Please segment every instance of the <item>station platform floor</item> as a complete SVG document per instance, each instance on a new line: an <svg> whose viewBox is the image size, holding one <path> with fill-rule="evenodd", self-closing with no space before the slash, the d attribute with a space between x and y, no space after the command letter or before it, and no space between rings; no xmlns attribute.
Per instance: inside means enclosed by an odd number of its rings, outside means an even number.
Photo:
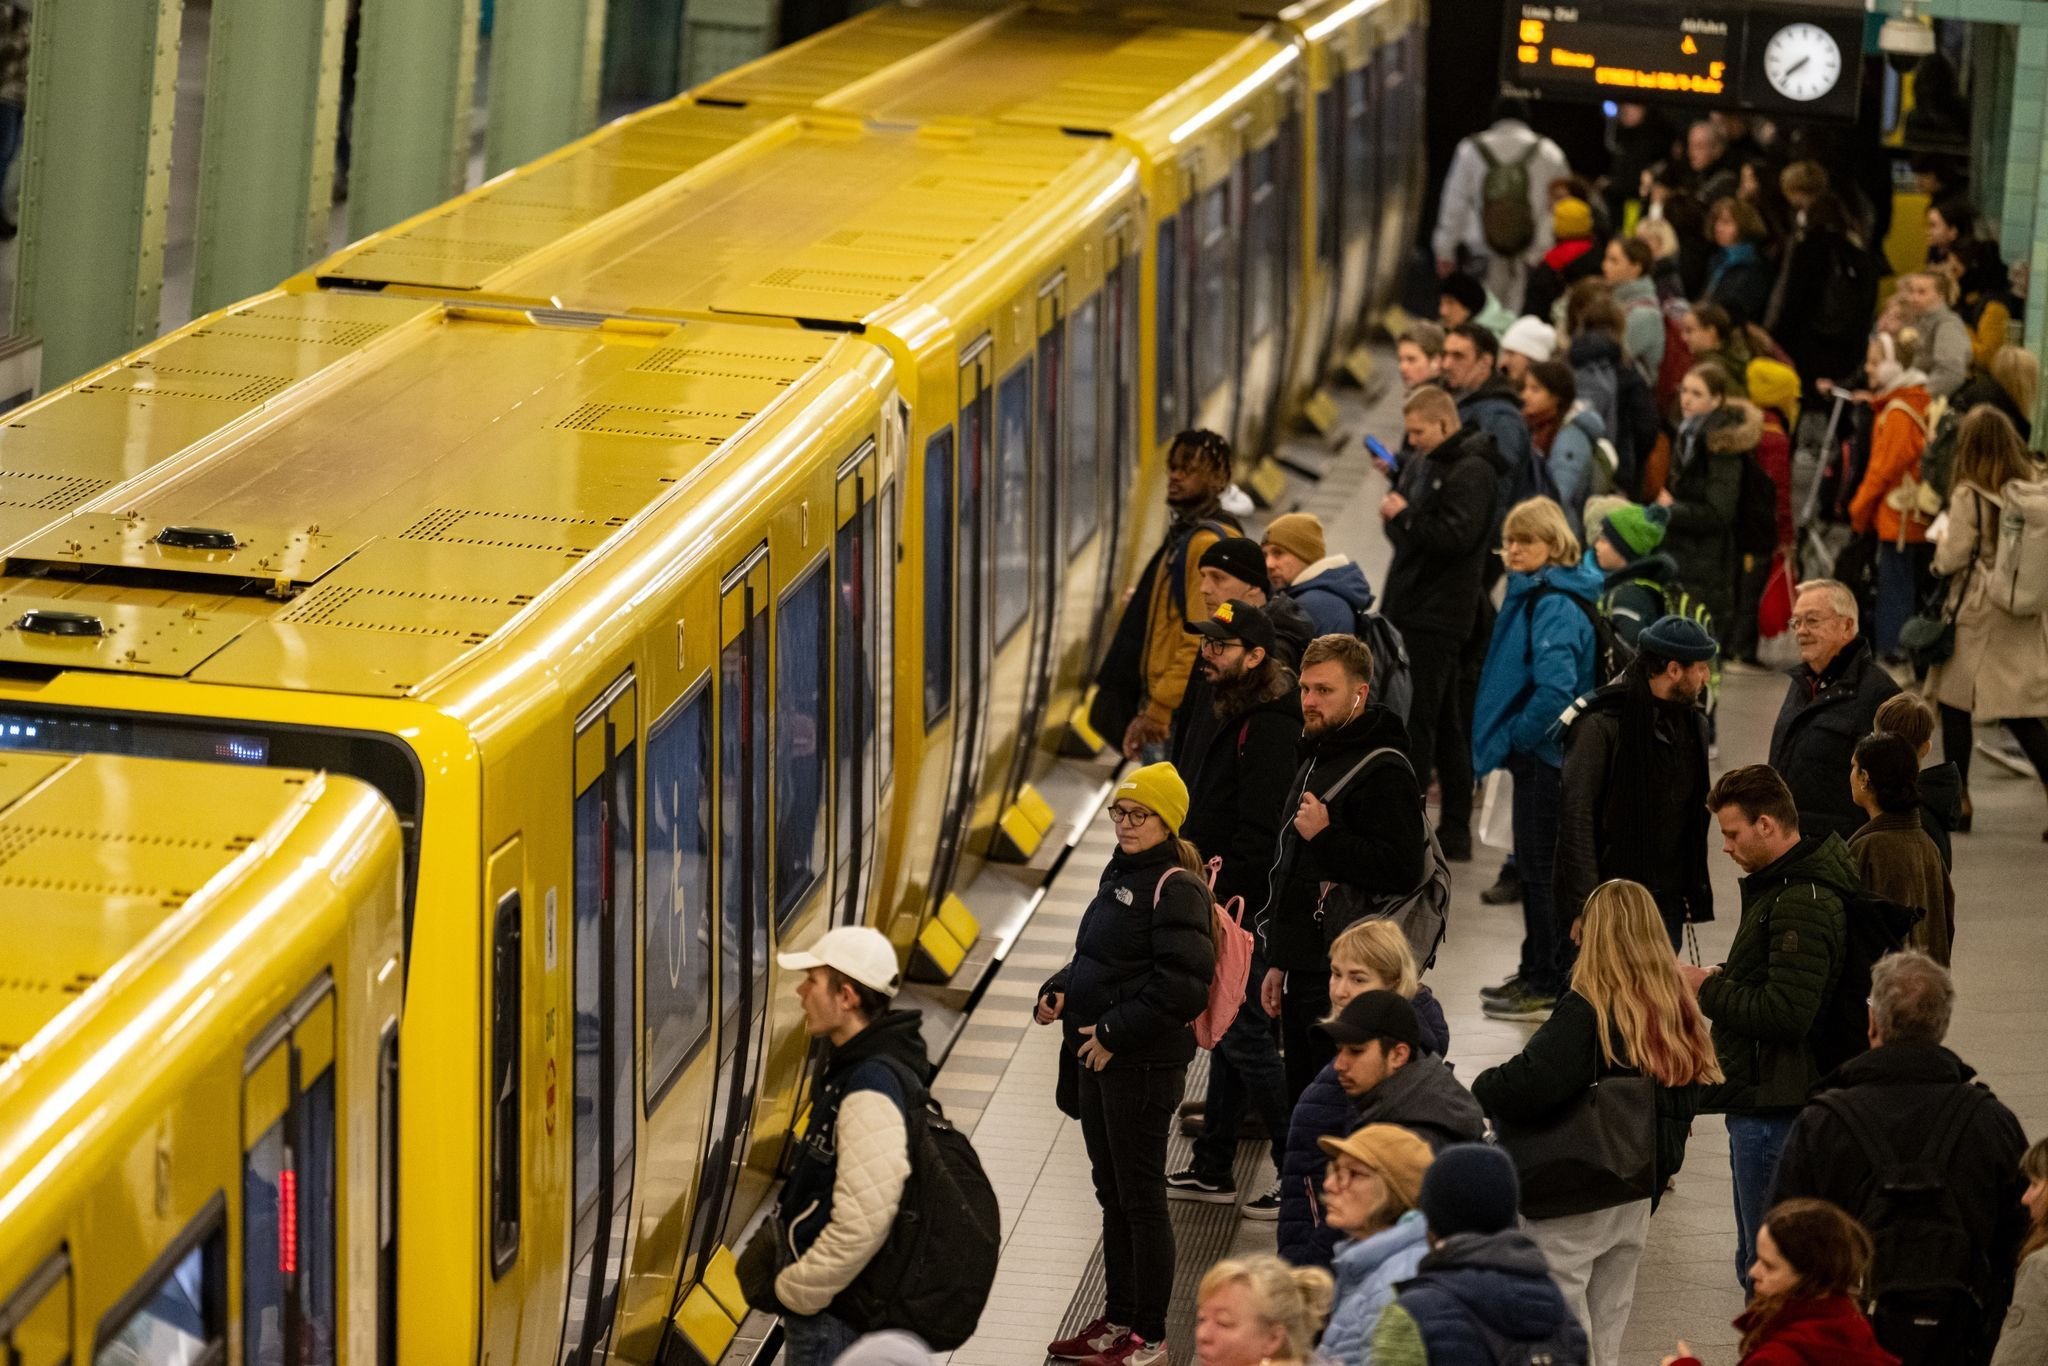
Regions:
<svg viewBox="0 0 2048 1366"><path fill-rule="evenodd" d="M1080 1130L1053 1105L1060 1031L1031 1024L1039 983L1070 957L1076 928L1114 844L1107 822L1098 820L1081 840L1014 942L937 1077L934 1094L972 1136L1001 1201L1005 1243L994 1291L977 1336L950 1356L960 1366L1006 1366L1042 1360L1044 1344L1100 1312L1099 1218ZM2048 871L2047 808L2038 783L2009 774L1980 754L1972 770L1977 830L1955 840L1959 1004L1949 1042L2015 1112L2031 1137L2048 1129L2048 995L2040 990L2041 965L2048 962L2048 900L2024 888ZM1703 1116L1695 1125L1684 1169L1653 1218L1624 1349L1626 1362L1655 1366L1682 1336L1709 1366L1734 1366L1737 1335L1730 1325L1742 1306L1734 1268L1735 1233L1725 1129L1719 1116ZM1454 1069L1465 1079L1517 1052L1535 1028L1482 1016L1476 990L1513 970L1522 929L1518 906L1483 906L1478 894L1493 881L1504 851L1481 847L1473 863L1456 865L1449 938L1427 980L1449 1014ZM1300 504L1324 517L1330 548L1359 560L1373 584L1382 583L1389 554L1375 514L1385 486L1357 446L1358 431L1398 437L1398 396L1382 395L1376 403L1345 401L1347 440L1329 474ZM1227 1252L1272 1251L1275 1225L1240 1219L1234 1207L1173 1203L1180 1263L1168 1337L1175 1366L1192 1363L1193 1288L1209 1263ZM1785 683L1775 676L1731 676L1725 681L1717 770L1763 760ZM1722 960L1739 914L1735 868L1716 848L1710 856L1718 916L1698 934L1703 962ZM1240 1197L1258 1196L1273 1180L1265 1145L1245 1143L1237 1166ZM1200 1056L1190 1076L1189 1098L1202 1095ZM1169 1170L1186 1146L1176 1137Z"/></svg>

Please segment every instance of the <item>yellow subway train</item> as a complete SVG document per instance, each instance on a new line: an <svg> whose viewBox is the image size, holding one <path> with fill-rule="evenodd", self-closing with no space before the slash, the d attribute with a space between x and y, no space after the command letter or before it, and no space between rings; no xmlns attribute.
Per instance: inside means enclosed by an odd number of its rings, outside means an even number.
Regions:
<svg viewBox="0 0 2048 1366"><path fill-rule="evenodd" d="M11 414L0 445L0 749L293 774L346 775L376 791L397 830L404 1002L388 1096L344 1076L339 1124L397 1136L381 1243L346 1222L335 1255L388 1268L321 1360L435 1362L717 1361L744 1317L726 1250L767 1194L802 1101L808 1046L772 949L849 920L882 926L921 976L968 983L1033 898L1062 830L1100 786L1100 771L1061 761L1116 603L1160 532L1166 443L1182 425L1213 424L1260 453L1358 343L1413 213L1422 11L1416 0L1351 0L1257 14L883 9L624 121L347 250L274 291L204 318ZM100 1252L61 1233L26 1265L0 1260L0 1327L16 1332L23 1294ZM253 1361L245 1278L226 1274L222 1361ZM98 1356L104 1312L71 1290L69 1360ZM251 1012L199 1004L220 1057L240 1056ZM132 1179L98 1193L144 1214L151 1193ZM210 1162L240 1162L237 1127L219 1121ZM22 1063L0 1061L0 1103ZM0 1107L0 1158L17 1137Z"/></svg>

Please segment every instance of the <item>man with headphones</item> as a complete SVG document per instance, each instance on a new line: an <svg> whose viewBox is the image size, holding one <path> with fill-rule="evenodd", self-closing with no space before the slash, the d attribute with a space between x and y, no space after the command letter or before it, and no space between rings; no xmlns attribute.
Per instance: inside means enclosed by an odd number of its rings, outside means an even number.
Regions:
<svg viewBox="0 0 2048 1366"><path fill-rule="evenodd" d="M1424 878L1427 838L1421 793L1407 756L1408 738L1399 716L1371 701L1372 653L1361 639L1348 634L1317 637L1304 652L1299 678L1303 727L1302 760L1282 813L1288 817L1277 841L1258 927L1269 969L1260 985L1262 1006L1280 1020L1289 1108L1334 1054L1334 1043L1314 1028L1330 1012L1328 943L1347 926L1328 922L1322 911L1327 884L1345 884L1367 897L1411 893Z"/></svg>

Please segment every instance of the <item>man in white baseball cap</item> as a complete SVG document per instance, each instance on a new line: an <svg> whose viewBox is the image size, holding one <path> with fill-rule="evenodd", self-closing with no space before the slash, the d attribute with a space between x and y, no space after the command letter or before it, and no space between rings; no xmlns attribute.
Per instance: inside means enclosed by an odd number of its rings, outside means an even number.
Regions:
<svg viewBox="0 0 2048 1366"><path fill-rule="evenodd" d="M752 1242L741 1256L740 1277L751 1304L782 1313L785 1333L784 1360L791 1366L828 1366L859 1337L838 1301L883 1246L896 1217L911 1169L907 1119L910 1105L922 1106L932 1071L920 1031L921 1012L890 1008L902 980L895 947L872 927L848 926L830 929L806 948L776 955L781 969L802 974L795 987L807 1033L830 1044L814 1094L811 1115L768 1235Z"/></svg>

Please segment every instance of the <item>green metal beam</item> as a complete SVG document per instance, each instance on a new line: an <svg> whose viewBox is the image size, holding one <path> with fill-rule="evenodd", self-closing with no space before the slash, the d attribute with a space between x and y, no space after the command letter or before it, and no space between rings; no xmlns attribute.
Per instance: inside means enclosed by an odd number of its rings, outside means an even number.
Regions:
<svg viewBox="0 0 2048 1366"><path fill-rule="evenodd" d="M323 254L328 232L346 0L280 4L272 0L213 0L195 255L194 312L206 312L275 284Z"/></svg>
<svg viewBox="0 0 2048 1366"><path fill-rule="evenodd" d="M686 0L680 86L688 89L767 53L775 47L780 16L780 0Z"/></svg>
<svg viewBox="0 0 2048 1366"><path fill-rule="evenodd" d="M156 335L158 324L182 0L65 0L37 6L33 27L14 327L42 338L44 388L70 379Z"/></svg>
<svg viewBox="0 0 2048 1366"><path fill-rule="evenodd" d="M470 146L479 7L478 0L363 0L351 146L349 228L358 237L380 230L451 197L463 187Z"/></svg>
<svg viewBox="0 0 2048 1366"><path fill-rule="evenodd" d="M492 175L534 159L589 131L596 123L606 20L606 0L497 0L491 47L490 86L492 93L486 138L486 172ZM497 98L495 92L516 92L516 98Z"/></svg>

